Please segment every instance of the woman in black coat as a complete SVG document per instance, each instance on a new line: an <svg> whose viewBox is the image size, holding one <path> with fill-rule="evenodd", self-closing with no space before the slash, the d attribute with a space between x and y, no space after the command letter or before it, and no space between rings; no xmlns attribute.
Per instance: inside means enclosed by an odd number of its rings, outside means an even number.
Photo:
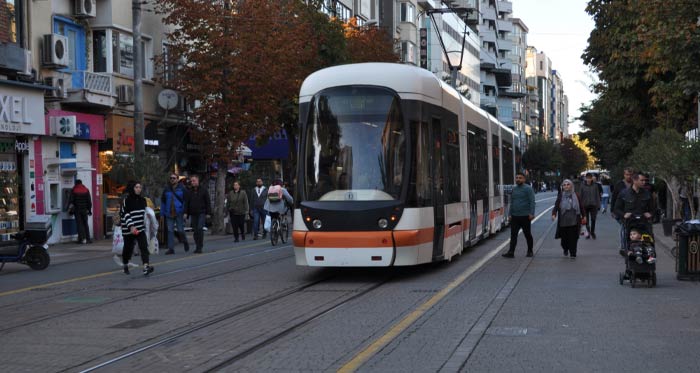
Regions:
<svg viewBox="0 0 700 373"><path fill-rule="evenodd" d="M128 194L124 200L120 209L120 219L121 227L124 239L124 246L122 256L124 273L129 275L129 270L128 263L132 256L134 248L136 242L138 242L144 269L143 270L144 275L150 274L154 269L149 263L149 258L148 243L145 230L145 223L147 202L145 198L141 196L142 186L140 182L132 181L128 183L126 190Z"/></svg>
<svg viewBox="0 0 700 373"><path fill-rule="evenodd" d="M552 213L552 220L559 218L557 225L557 232L555 238L560 238L564 256L570 256L572 260L577 256L577 244L583 216L585 216L585 210L581 202L580 196L574 192L571 180L567 179L562 182L561 190L558 195Z"/></svg>

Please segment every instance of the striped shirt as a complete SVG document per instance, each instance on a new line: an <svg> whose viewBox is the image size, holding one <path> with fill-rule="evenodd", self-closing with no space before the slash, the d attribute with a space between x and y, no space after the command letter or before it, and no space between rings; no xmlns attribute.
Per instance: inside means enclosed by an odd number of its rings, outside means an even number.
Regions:
<svg viewBox="0 0 700 373"><path fill-rule="evenodd" d="M139 196L129 196L124 199L120 209L121 225L123 235L130 235L132 228L136 228L140 234L145 231L146 206L147 207L145 199Z"/></svg>

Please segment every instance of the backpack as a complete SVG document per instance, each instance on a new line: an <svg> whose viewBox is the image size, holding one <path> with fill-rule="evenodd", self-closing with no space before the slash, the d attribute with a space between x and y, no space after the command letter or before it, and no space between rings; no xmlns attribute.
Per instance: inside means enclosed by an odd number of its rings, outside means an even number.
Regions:
<svg viewBox="0 0 700 373"><path fill-rule="evenodd" d="M282 200L283 198L283 194L282 187L279 185L272 185L268 190L268 200L271 202L278 202Z"/></svg>

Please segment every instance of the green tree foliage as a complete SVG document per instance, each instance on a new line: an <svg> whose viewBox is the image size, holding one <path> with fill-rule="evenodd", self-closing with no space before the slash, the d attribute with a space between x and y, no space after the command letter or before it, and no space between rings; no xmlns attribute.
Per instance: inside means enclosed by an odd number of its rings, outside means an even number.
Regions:
<svg viewBox="0 0 700 373"><path fill-rule="evenodd" d="M595 27L589 38L589 45L581 57L601 79L592 89L600 96L584 109L581 118L584 128L589 130L582 135L588 139L603 167L612 168L635 148L638 139L648 135L655 127L662 126L682 131L692 127L697 119L695 100L700 87L700 33L698 25L700 10L697 2L686 1L638 0L590 0L586 9L595 22Z"/></svg>
<svg viewBox="0 0 700 373"><path fill-rule="evenodd" d="M556 172L560 167L562 163L562 157L557 145L550 141L537 138L529 143L528 147L522 157L525 168L533 172L534 176L541 179L545 172Z"/></svg>
<svg viewBox="0 0 700 373"><path fill-rule="evenodd" d="M693 195L695 191L695 182L700 175L700 142L687 140L675 130L662 128L657 128L651 132L649 136L642 138L632 154L631 159L634 167L643 171L652 173L656 177L663 180L666 184L674 204L674 218L680 218L681 204L679 193L679 188L684 187ZM691 203L693 217L696 213Z"/></svg>
<svg viewBox="0 0 700 373"><path fill-rule="evenodd" d="M559 146L560 153L562 162L561 161L560 171L562 176L576 175L585 170L588 164L588 156L584 150L580 147L571 139L564 139Z"/></svg>

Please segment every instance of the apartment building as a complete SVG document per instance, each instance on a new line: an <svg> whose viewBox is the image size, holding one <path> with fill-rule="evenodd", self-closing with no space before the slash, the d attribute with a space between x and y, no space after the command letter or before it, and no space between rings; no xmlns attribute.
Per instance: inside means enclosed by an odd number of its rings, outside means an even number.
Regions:
<svg viewBox="0 0 700 373"><path fill-rule="evenodd" d="M512 87L512 62L509 55L513 49L513 43L510 36L513 32L513 24L511 19L512 9L512 2L501 0L481 0L480 5L481 22L479 29L481 40L480 66L481 72L481 106L496 117L503 123L513 127L512 108L511 97L507 97L504 93Z"/></svg>
<svg viewBox="0 0 700 373"><path fill-rule="evenodd" d="M1 188L23 193L10 199L18 202L17 214L22 222L31 215L50 215L53 227L51 242L72 241L77 233L75 220L68 212L68 198L75 181L79 178L90 191L93 199L93 214L89 224L92 236L101 237L112 225L110 212L116 210L123 185L109 178L107 156L133 153L134 149L133 93L134 53L131 0L52 0L48 1L0 0L0 62L0 102L3 106L0 122L0 142L5 152L1 157L0 168L13 169L12 174L0 175L2 180L15 180L16 187ZM153 56L168 52L164 39L165 28L160 15L144 10L142 21L143 38L140 46L144 70L142 74L147 151L165 158L172 156L176 164L187 164L187 168L205 170L203 161L196 162L198 151L186 148L186 102L173 91L164 89L157 82ZM10 148L23 151L10 153Z"/></svg>
<svg viewBox="0 0 700 373"><path fill-rule="evenodd" d="M527 49L527 58L526 73L528 85L534 88L537 95L537 118L532 129L533 136L537 136L543 139L553 139L551 119L552 103L552 62L544 52L538 52L535 47L529 46Z"/></svg>
<svg viewBox="0 0 700 373"><path fill-rule="evenodd" d="M513 48L509 54L511 65L512 84L510 88L502 91L502 95L506 98L510 98L512 107L512 127L519 135L522 145L526 146L529 136L531 136L531 130L528 122L529 108L527 81L525 70L527 54L527 36L529 29L521 19L512 17L513 31L510 36Z"/></svg>

